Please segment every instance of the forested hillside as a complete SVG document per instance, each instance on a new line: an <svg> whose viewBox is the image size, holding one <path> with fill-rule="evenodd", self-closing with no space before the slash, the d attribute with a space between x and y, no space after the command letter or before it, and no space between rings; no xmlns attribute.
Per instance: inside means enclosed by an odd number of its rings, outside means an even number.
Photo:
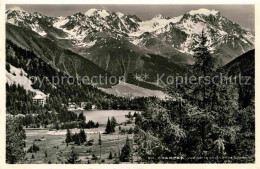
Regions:
<svg viewBox="0 0 260 169"><path fill-rule="evenodd" d="M63 84L51 81L54 76L60 79L64 78L68 78L69 76L63 73L58 71L50 65L45 63L42 59L37 57L33 52L25 50L17 46L11 42L7 40L7 56L6 60L7 64L6 70L10 72L10 65L25 71L28 79L32 79L33 82L32 87L41 91L46 94L49 94L48 104L45 106L48 110L53 109L60 109L62 104L68 105L69 99L73 102L88 102L97 106L98 109L132 109L130 108L139 109L143 109L145 105L147 99L143 98L139 98L132 100L128 99L130 98L117 97L113 95L107 94L102 91L91 85L81 83L81 84L76 83L77 81L75 79L75 84L71 84L67 82L63 83ZM7 83L7 111L13 114L17 114L19 113L26 114L30 113L30 107L33 107L32 102L32 98L35 94L29 91L26 91L22 86L13 84L9 86ZM25 110L21 112L20 110ZM28 111L24 111L28 109Z"/></svg>
<svg viewBox="0 0 260 169"><path fill-rule="evenodd" d="M255 131L254 82L254 51L249 52L236 59L222 69L215 70L212 66L216 60L210 53L205 45L207 39L202 35L201 43L194 51L195 64L192 66L191 71L196 77L202 77L203 81L199 83L194 79L194 83L175 85L169 85L166 91L173 98L161 103L152 103L146 111L136 119L136 140L137 146L136 151L141 157L141 161L149 163L166 163L170 162L175 163L235 163L254 162L255 158ZM238 77L240 73L251 77L251 84L237 84L230 82L221 84L220 73L229 76L234 75ZM218 83L207 83L206 77L218 77Z"/></svg>

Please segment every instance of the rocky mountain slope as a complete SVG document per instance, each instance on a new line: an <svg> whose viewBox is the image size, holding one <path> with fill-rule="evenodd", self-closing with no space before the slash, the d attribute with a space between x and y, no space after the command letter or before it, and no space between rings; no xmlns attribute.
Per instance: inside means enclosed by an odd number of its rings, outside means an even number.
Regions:
<svg viewBox="0 0 260 169"><path fill-rule="evenodd" d="M118 12L112 12L102 9L91 9L83 13L77 13L71 16L50 17L37 13L31 14L25 11L10 9L6 11L7 35L7 39L28 50L31 50L44 60L58 69L72 76L104 74L120 76L125 75L125 76L148 73L150 75L149 79L141 79L142 81L155 82L157 73L170 75L181 74L185 72L185 65L193 63L192 50L197 44L200 35L203 29L207 36L209 48L214 55L218 57L220 64L224 64L249 50L254 48L254 37L253 33L245 29L221 15L219 11L204 9L200 9L191 11L180 16L172 17L157 15L152 19L147 21L143 21L135 15L128 15Z"/></svg>
<svg viewBox="0 0 260 169"><path fill-rule="evenodd" d="M86 56L87 49L95 45L98 41L107 39L111 37L117 39L122 38L140 47L153 53L160 54L172 58L175 62L188 63L192 62L192 58L186 57L193 53L192 50L196 44L199 35L204 28L209 41L208 45L213 53L217 55L225 63L253 48L254 44L254 35L249 31L245 29L221 15L219 11L204 9L194 10L177 17L172 18L160 15L156 15L153 19L147 21L143 21L134 15L126 15L120 12L116 13L107 11L102 9L90 9L85 14L77 13L71 16L63 17L50 17L42 15L38 13L30 14L24 11L10 10L6 11L6 22L14 25L28 28L36 32L42 36L50 37L64 47L73 49Z"/></svg>

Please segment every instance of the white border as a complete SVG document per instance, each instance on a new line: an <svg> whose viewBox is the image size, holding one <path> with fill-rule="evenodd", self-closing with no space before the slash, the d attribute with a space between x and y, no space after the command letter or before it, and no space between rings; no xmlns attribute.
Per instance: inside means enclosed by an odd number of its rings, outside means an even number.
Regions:
<svg viewBox="0 0 260 169"><path fill-rule="evenodd" d="M223 0L202 0L198 1L192 0L148 0L134 0L128 1L112 0L108 1L102 0L90 0L86 1L74 0L44 0L46 1L40 0L0 0L0 58L0 169L26 169L30 168L37 169L50 169L57 168L66 169L64 168L73 169L93 169L97 168L98 169L102 168L115 169L123 168L130 169L136 168L137 169L143 169L147 168L152 169L156 169L160 168L167 169L177 168L194 169L202 169L206 168L213 169L223 169L227 168L242 169L260 169L259 161L260 153L259 145L260 141L259 136L260 132L259 109L260 104L259 104L260 72L260 54L258 49L260 44L260 36L259 31L260 27L259 23L260 19L260 4L258 0L231 0L227 1ZM256 88L256 94L255 103L256 109L255 113L256 129L256 164L126 164L83 164L75 165L61 164L55 165L57 164L23 164L21 165L17 164L13 165L5 163L5 95L5 84L6 80L5 69L5 4L195 4L199 5L228 4L255 4L255 34L256 44L255 42L256 51L255 62L256 60L255 72L256 80L255 84Z"/></svg>

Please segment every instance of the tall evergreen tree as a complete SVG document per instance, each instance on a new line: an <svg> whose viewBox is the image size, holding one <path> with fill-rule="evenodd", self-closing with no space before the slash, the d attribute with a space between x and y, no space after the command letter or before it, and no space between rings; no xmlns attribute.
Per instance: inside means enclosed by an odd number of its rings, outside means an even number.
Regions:
<svg viewBox="0 0 260 169"><path fill-rule="evenodd" d="M112 132L112 127L110 119L108 117L108 119L105 131L108 135L109 134Z"/></svg>
<svg viewBox="0 0 260 169"><path fill-rule="evenodd" d="M79 114L78 119L80 121L86 122L86 118L83 113L83 111Z"/></svg>
<svg viewBox="0 0 260 169"><path fill-rule="evenodd" d="M80 135L82 143L86 142L87 138L86 134L84 130L85 129L80 129Z"/></svg>
<svg viewBox="0 0 260 169"><path fill-rule="evenodd" d="M193 91L189 97L194 98L194 101L196 101L199 107L203 108L207 108L207 104L209 104L211 99L212 93L211 87L213 87L213 83L211 81L215 71L215 68L216 58L211 55L207 45L207 38L203 30L201 34L201 37L199 45L194 49L194 56L195 62L192 66L192 75L193 75L198 78L195 84L191 86L193 87Z"/></svg>
<svg viewBox="0 0 260 169"><path fill-rule="evenodd" d="M111 151L110 150L109 157L107 158L112 159L113 159L113 156Z"/></svg>
<svg viewBox="0 0 260 169"><path fill-rule="evenodd" d="M100 158L101 160L101 155L102 145L101 134L99 132L99 137L98 141L100 148Z"/></svg>
<svg viewBox="0 0 260 169"><path fill-rule="evenodd" d="M117 122L115 117L113 116L112 115L111 121L111 125L112 131L116 126ZM113 130L112 132L114 132Z"/></svg>
<svg viewBox="0 0 260 169"><path fill-rule="evenodd" d="M72 137L69 129L67 129L66 137L65 141L67 144L68 146L68 143L72 142Z"/></svg>
<svg viewBox="0 0 260 169"><path fill-rule="evenodd" d="M130 141L128 137L128 135L126 141L126 142L121 151L120 157L120 161L125 162L129 162L131 157L131 150L132 152L131 148Z"/></svg>
<svg viewBox="0 0 260 169"><path fill-rule="evenodd" d="M76 152L74 147L72 147L71 150L70 155L67 160L68 163L71 164L76 164L78 159L80 159L78 157L78 153Z"/></svg>

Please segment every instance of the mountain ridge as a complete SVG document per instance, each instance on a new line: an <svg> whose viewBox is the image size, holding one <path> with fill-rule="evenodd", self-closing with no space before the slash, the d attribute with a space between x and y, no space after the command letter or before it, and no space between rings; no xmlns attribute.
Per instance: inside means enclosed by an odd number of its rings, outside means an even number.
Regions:
<svg viewBox="0 0 260 169"><path fill-rule="evenodd" d="M47 62L52 64L62 71L74 76L99 73L111 75L131 77L135 74L149 73L151 78L146 80L149 84L155 82L156 73L171 75L182 74L185 72L186 66L193 63L193 50L199 42L200 33L203 29L208 39L208 47L213 55L217 57L220 65L224 65L231 60L254 47L254 35L237 24L222 16L220 11L204 9L193 10L177 17L170 17L159 14L150 20L143 21L135 15L126 15L120 12L112 12L102 9L91 9L83 13L79 12L67 17L49 17L36 12L32 14L24 11L14 10L6 10L7 39L14 41L20 46L24 46L41 56ZM89 63L94 69L88 69L84 70ZM71 51L69 54L63 51ZM74 53L71 58L70 53ZM22 31L24 35L20 35Z"/></svg>
<svg viewBox="0 0 260 169"><path fill-rule="evenodd" d="M32 15L26 12L13 10L6 12L6 16L7 22L15 25L29 27L38 33L43 36L53 36L57 39L63 40L66 39L68 44L62 46L68 48L72 47L80 49L88 48L94 45L98 39L94 36L98 32L102 33L114 38L123 37L132 43L147 50L151 50L152 53L154 45L150 46L145 45L146 41L141 37L148 32L161 40L160 45L172 46L171 47L170 51L174 51L179 54L191 55L193 54L192 50L197 42L199 35L203 28L209 40L209 47L214 54L222 56L224 64L245 52L253 48L254 42L254 35L249 31L241 27L237 24L222 16L220 12L215 10L203 9L193 10L177 17L171 17L163 16L159 14L150 20L143 21L135 15L126 15L120 12L112 12L102 9L89 9L85 14L79 13L81 12L65 17L49 17L36 13ZM40 25L43 19L48 26L48 30ZM164 52L157 52L157 54L165 55L169 57L169 55ZM224 44L228 49L221 52ZM92 35L92 40L87 37Z"/></svg>

